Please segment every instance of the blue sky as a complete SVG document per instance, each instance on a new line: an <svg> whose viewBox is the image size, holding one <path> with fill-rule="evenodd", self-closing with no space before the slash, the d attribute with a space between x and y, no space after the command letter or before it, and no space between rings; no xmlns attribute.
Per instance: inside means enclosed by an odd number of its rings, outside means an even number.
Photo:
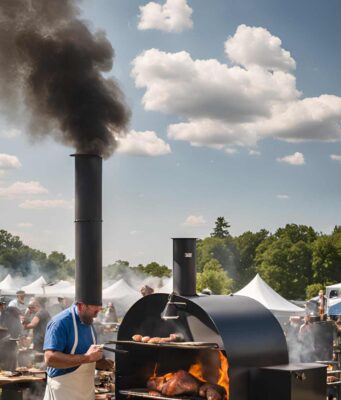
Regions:
<svg viewBox="0 0 341 400"><path fill-rule="evenodd" d="M273 231L287 223L306 224L329 234L334 226L340 224L341 120L341 28L340 24L341 4L338 0L319 1L237 0L167 0L153 2L133 0L84 0L81 4L82 18L88 20L92 29L104 30L116 53L113 69L109 75L117 79L133 112L128 136L120 141L119 151L103 163L103 259L106 264L122 258L134 264L155 261L171 266L173 237L208 237L217 216L224 216L231 224L231 233L236 236L247 230L256 231L263 228ZM0 198L1 228L21 236L27 244L47 252L57 250L74 257L73 196L73 160L69 155L74 151L50 139L37 143L30 142L23 126L16 121L9 121L2 114L0 134Z"/></svg>

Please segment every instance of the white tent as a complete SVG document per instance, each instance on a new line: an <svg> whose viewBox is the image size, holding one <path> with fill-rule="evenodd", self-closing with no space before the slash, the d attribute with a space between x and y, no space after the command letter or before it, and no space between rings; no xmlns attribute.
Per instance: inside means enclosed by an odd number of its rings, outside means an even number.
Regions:
<svg viewBox="0 0 341 400"><path fill-rule="evenodd" d="M141 298L141 294L137 291L132 288L127 284L123 278L118 281L114 283L102 291L104 301L105 300L112 300L116 309L118 315L121 316L137 301Z"/></svg>
<svg viewBox="0 0 341 400"><path fill-rule="evenodd" d="M41 296L45 296L45 290L47 282L46 281L41 275L40 277L33 282L29 284L22 287L21 286L21 290L24 290L27 294L32 295Z"/></svg>
<svg viewBox="0 0 341 400"><path fill-rule="evenodd" d="M45 288L45 296L50 297L69 297L73 299L75 296L75 285L68 281L62 280L52 285L46 285Z"/></svg>
<svg viewBox="0 0 341 400"><path fill-rule="evenodd" d="M173 290L173 279L171 278L169 278L167 282L161 288L156 291L159 293L171 293Z"/></svg>
<svg viewBox="0 0 341 400"><path fill-rule="evenodd" d="M235 293L237 295L242 295L256 300L271 311L275 316L275 317L281 321L288 320L289 317L293 315L304 315L305 310L299 307L288 301L276 292L257 274L253 280L242 289Z"/></svg>
<svg viewBox="0 0 341 400"><path fill-rule="evenodd" d="M11 295L15 294L18 289L18 285L9 273L0 283L0 291L1 295Z"/></svg>

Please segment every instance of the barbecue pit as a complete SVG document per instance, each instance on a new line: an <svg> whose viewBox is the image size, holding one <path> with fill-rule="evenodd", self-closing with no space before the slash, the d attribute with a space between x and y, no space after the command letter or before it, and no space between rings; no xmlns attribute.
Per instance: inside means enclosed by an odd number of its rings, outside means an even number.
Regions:
<svg viewBox="0 0 341 400"><path fill-rule="evenodd" d="M222 378L219 374L219 365L215 367L217 357L221 360L226 360L226 377L229 400L283 400L325 400L326 368L320 365L288 365L288 352L284 334L278 322L271 312L255 300L242 296L214 296L198 296L195 292L195 239L173 239L173 286L177 294L172 296L170 301L168 294L157 293L142 298L132 306L125 316L118 331L116 347L128 353L116 355L116 399L121 400L128 398L148 398L164 400L171 398L153 393L152 395L145 386L149 378L181 370L192 371L194 365L201 364L201 369L207 369L219 376L216 381ZM167 337L173 333L181 334L184 342L154 344L134 342L131 337L136 334L153 337ZM164 319L165 310L171 302L174 318ZM271 390L273 394L276 387L278 393L272 397ZM270 375L271 385L266 383ZM262 390L261 385L266 385L267 389ZM192 398L187 396L179 396L184 399ZM297 376L289 380L288 376Z"/></svg>

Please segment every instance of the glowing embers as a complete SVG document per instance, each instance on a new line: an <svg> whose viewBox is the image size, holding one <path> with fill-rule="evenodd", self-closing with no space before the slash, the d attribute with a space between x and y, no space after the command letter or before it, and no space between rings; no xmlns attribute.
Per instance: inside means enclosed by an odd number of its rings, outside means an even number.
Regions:
<svg viewBox="0 0 341 400"><path fill-rule="evenodd" d="M209 400L225 400L229 398L228 364L227 359L222 352L214 351L201 351L198 356L195 364L191 365L188 371L182 370L165 374L161 376L157 376L158 364L155 365L153 376L148 379L147 385L149 396L155 396L156 398L165 397L188 397L203 398Z"/></svg>

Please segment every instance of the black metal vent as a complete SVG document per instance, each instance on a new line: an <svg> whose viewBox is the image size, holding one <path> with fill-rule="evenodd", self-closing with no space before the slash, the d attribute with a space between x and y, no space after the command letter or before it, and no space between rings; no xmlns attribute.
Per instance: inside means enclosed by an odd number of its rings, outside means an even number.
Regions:
<svg viewBox="0 0 341 400"><path fill-rule="evenodd" d="M99 155L81 154L75 154L75 246L76 272L75 276L76 284L76 301L87 304L98 305L102 305L102 159Z"/></svg>

